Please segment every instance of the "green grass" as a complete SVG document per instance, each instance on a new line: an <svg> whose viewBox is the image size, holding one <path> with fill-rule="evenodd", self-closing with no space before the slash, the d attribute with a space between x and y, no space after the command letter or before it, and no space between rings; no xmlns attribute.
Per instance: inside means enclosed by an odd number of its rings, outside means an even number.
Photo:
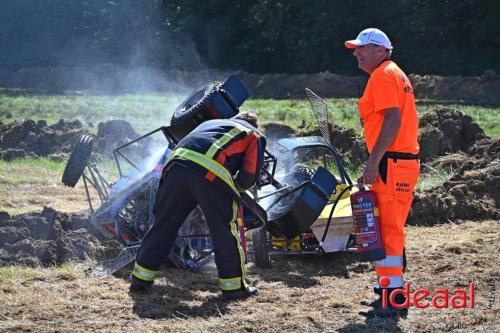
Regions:
<svg viewBox="0 0 500 333"><path fill-rule="evenodd" d="M310 104L307 100L284 100L262 99L251 99L243 103L242 110L255 112L263 122L278 122L290 125L295 128L315 128L317 124L312 112ZM326 99L330 117L329 119L332 124L340 125L345 127L360 128L359 118L357 114L357 105L355 99Z"/></svg>
<svg viewBox="0 0 500 333"><path fill-rule="evenodd" d="M43 184L46 178L55 175L62 174L66 163L66 161L57 162L44 158L39 158L35 159L27 158L28 159L19 158L7 162L3 160L0 160L0 185L5 186L17 186L25 183L38 184Z"/></svg>
<svg viewBox="0 0 500 333"><path fill-rule="evenodd" d="M170 117L176 107L182 100L182 96L171 96L147 94L143 95L119 95L115 96L75 95L61 95L57 96L39 95L10 95L5 93L0 95L0 122L10 122L16 119L22 119L45 120L50 124L54 123L61 119L71 120L76 119L80 120L86 127L95 132L99 122L117 119L128 120L139 133L144 133L160 126L169 124Z"/></svg>
<svg viewBox="0 0 500 333"><path fill-rule="evenodd" d="M123 119L129 121L139 133L144 133L163 125L168 125L172 113L185 96L177 95L147 94L109 95L88 95L82 94L52 95L24 94L20 91L15 93L3 90L0 94L0 122L10 122L16 119L24 119L45 120L50 124L57 122L61 118L69 120L78 119L94 133L99 122L115 119ZM287 124L295 128L311 129L317 127L309 102L305 99L274 100L270 99L250 99L242 105L242 111L251 111L257 113L263 122L278 122ZM420 114L439 107L452 107L469 115L482 127L486 134L494 138L500 137L500 107L468 106L444 102L422 101L417 101L417 109ZM360 125L357 110L357 100L353 98L332 98L324 100L328 103L331 123L360 130Z"/></svg>
<svg viewBox="0 0 500 333"><path fill-rule="evenodd" d="M49 269L38 267L31 267L19 265L12 265L0 267L0 284L9 284L15 282L21 282L34 279L43 280L51 277L63 280L74 280L83 276L83 273L79 271L77 265L71 262L67 262L60 266L54 266Z"/></svg>
<svg viewBox="0 0 500 333"><path fill-rule="evenodd" d="M454 170L450 169L435 169L428 166L431 171L425 174L426 175L421 175L418 183L416 187L417 190L422 191L428 190L442 185L442 184L450 179L454 174Z"/></svg>
<svg viewBox="0 0 500 333"><path fill-rule="evenodd" d="M456 109L470 116L483 130L485 134L493 138L500 138L500 107L490 107L466 105L463 105L451 103L445 103L425 101L417 101L417 108L419 115L437 108L444 107Z"/></svg>
<svg viewBox="0 0 500 333"><path fill-rule="evenodd" d="M41 210L43 206L47 206L64 211L76 211L87 208L89 204L85 203L84 190L80 184L77 189L67 187L62 184L61 179L66 161L58 162L50 160L46 158L38 158L36 159L15 159L8 162L0 159L0 211L5 211L12 215Z"/></svg>

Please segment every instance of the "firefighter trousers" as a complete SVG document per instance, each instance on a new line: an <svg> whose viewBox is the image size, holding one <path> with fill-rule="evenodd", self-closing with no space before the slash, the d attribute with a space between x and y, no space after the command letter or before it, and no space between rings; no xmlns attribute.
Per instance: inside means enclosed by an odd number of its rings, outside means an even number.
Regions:
<svg viewBox="0 0 500 333"><path fill-rule="evenodd" d="M378 280L383 276L389 277L390 281L389 288L397 288L403 286L403 260L405 244L405 233L404 228L411 206L413 198L413 192L418 180L420 172L420 164L418 159L399 159L389 158L385 161L387 166L386 174L378 177L376 183L372 184L371 188L374 192L376 197L379 210L381 236L386 258L375 263L375 267Z"/></svg>
<svg viewBox="0 0 500 333"><path fill-rule="evenodd" d="M205 216L211 235L219 277L219 285L224 292L244 287L244 267L245 259L240 240L237 222L237 212L238 206L233 194L203 178L202 174L197 173L186 166L174 162L172 167L164 174L157 193L154 209L156 221L146 234L139 249L134 269L133 276L144 281L153 281L158 272L161 265L172 249L179 229L191 211L199 204Z"/></svg>

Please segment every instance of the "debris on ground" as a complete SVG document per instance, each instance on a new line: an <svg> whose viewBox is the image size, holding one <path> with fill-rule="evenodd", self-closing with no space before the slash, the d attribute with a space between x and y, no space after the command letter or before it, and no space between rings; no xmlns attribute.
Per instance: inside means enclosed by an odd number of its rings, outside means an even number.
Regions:
<svg viewBox="0 0 500 333"><path fill-rule="evenodd" d="M445 156L434 161L432 165L439 166L452 167L456 172L450 179L439 186L420 192L416 192L409 218L407 223L415 225L430 225L460 220L478 220L493 219L500 220L500 138L481 148L476 146L472 156L461 153Z"/></svg>
<svg viewBox="0 0 500 333"><path fill-rule="evenodd" d="M66 160L74 145L82 134L88 134L88 130L84 128L81 122L77 120L69 121L61 119L56 123L49 126L45 120L36 121L29 119L22 121L16 121L6 124L0 123L0 159L9 161L15 158L27 158L48 157L55 160ZM130 123L124 120L112 120L99 123L95 142L93 152L108 157L112 156L113 149L121 145L136 139L140 136L133 128ZM149 143L148 139L134 145L129 149L134 149L139 152L145 150Z"/></svg>
<svg viewBox="0 0 500 333"><path fill-rule="evenodd" d="M422 178L436 170L445 170L453 175L442 184L430 189L416 192L408 224L423 226L468 220L482 221L487 219L500 220L500 139L493 140L487 137L481 129L470 117L450 108L441 108L422 116L420 141L424 158L422 165ZM12 263L23 263L29 265L45 265L58 264L74 259L83 260L101 256L105 248L94 231L85 214L67 214L45 207L41 213L29 213L11 217L0 211L0 266ZM0 158L9 160L15 157L44 156L70 152L73 140L86 131L78 121L61 121L48 127L45 121L26 120L9 124L0 124ZM95 153L110 156L113 148L110 143L125 143L140 136L127 121L113 120L99 124L94 147ZM341 156L351 165L360 165L366 161L367 153L361 136L354 130L334 125L331 129L331 141ZM297 135L320 135L319 131L296 131L288 125L269 123L263 125L263 131L273 139Z"/></svg>
<svg viewBox="0 0 500 333"><path fill-rule="evenodd" d="M16 121L11 123L5 124L0 123L0 159L9 160L16 158L31 157L38 157L54 155L71 152L73 142L76 137L86 132L82 126L81 122L77 120L71 121L60 120L55 124L48 126L45 120L36 121L29 119L22 121Z"/></svg>
<svg viewBox="0 0 500 333"><path fill-rule="evenodd" d="M475 123L471 117L460 112L452 108L440 108L432 112L426 113L419 119L419 142L421 153L421 159L425 161L441 155L458 152L458 151L467 152L477 142L487 138L482 129Z"/></svg>
<svg viewBox="0 0 500 333"><path fill-rule="evenodd" d="M107 241L99 235L98 231L94 230L87 214L69 214L56 211L46 206L42 212L22 214L11 216L5 212L0 212L0 266L15 264L30 266L44 266L59 265L69 261L83 261L102 257L109 249L113 242Z"/></svg>

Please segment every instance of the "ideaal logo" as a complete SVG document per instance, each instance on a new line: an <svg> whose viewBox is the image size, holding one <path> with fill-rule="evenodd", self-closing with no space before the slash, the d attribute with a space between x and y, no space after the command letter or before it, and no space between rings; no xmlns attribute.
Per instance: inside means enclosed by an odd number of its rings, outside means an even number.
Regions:
<svg viewBox="0 0 500 333"><path fill-rule="evenodd" d="M464 288L457 288L451 291L451 298L447 289L436 289L432 292L424 288L420 288L410 293L410 283L405 283L404 288L398 289L391 293L388 298L387 289L382 289L382 307L387 308L389 302L396 309L409 308L411 303L416 308L426 308L430 306L438 309L451 307L455 309L460 308L474 308L475 304L475 295L474 282L470 282L468 291ZM379 281L379 285L384 288L388 287L390 283L390 279L387 277L381 277ZM405 295L406 301L399 305L395 300L395 296L399 294Z"/></svg>

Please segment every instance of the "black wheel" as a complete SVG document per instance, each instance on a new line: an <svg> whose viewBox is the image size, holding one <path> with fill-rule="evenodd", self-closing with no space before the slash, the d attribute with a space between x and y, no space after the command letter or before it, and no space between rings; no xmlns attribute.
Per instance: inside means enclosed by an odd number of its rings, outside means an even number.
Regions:
<svg viewBox="0 0 500 333"><path fill-rule="evenodd" d="M271 263L269 251L269 245L268 236L265 228L261 227L253 230L252 233L254 253L255 265L261 268L267 268L271 266Z"/></svg>
<svg viewBox="0 0 500 333"><path fill-rule="evenodd" d="M78 181L83 173L86 166L90 158L92 147L93 142L94 138L91 136L86 134L82 134L79 139L77 143L74 148L66 165L64 171L62 178L62 183L67 186L71 187L75 187Z"/></svg>
<svg viewBox="0 0 500 333"><path fill-rule="evenodd" d="M202 88L195 92L180 104L172 116L171 121L171 125L173 125L186 121L195 117L200 113L205 112L210 113L210 110L206 110L209 104L211 97L219 91L222 83L217 81L206 85Z"/></svg>

